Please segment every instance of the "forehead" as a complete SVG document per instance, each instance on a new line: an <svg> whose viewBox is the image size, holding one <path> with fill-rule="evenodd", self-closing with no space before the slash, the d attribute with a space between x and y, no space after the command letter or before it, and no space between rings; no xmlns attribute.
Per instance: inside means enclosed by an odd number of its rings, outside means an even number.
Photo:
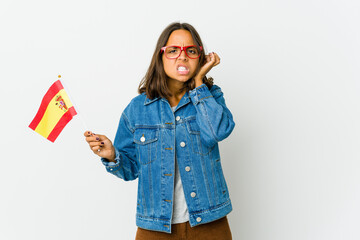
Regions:
<svg viewBox="0 0 360 240"><path fill-rule="evenodd" d="M191 33L188 31L183 29L179 29L172 32L166 44L167 46L172 45L185 46L189 45L193 45L195 44L192 37Z"/></svg>

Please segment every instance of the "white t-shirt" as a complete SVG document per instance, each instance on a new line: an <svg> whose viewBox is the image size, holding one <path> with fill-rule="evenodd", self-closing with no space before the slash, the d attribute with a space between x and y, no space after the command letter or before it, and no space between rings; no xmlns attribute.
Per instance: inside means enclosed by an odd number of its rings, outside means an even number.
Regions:
<svg viewBox="0 0 360 240"><path fill-rule="evenodd" d="M175 156L175 171L174 186L173 211L172 222L173 224L186 222L189 221L189 215L187 206L184 194L182 183L179 170L177 163L176 153ZM173 109L171 110L175 111L176 106L175 106L171 108Z"/></svg>

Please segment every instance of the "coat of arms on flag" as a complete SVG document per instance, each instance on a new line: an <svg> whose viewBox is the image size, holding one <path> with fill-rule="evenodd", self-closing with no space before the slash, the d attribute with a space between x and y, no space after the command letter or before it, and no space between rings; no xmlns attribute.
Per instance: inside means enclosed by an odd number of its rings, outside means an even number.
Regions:
<svg viewBox="0 0 360 240"><path fill-rule="evenodd" d="M49 89L46 93L42 100L40 107L35 117L29 126L33 130L38 133L52 142L54 142L64 128L67 124L77 113L68 96L60 80L57 80Z"/></svg>

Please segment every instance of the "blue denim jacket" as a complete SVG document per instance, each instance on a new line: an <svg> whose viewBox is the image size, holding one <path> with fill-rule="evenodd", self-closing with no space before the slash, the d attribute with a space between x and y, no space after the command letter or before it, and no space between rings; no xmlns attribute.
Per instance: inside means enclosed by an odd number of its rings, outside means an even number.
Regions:
<svg viewBox="0 0 360 240"><path fill-rule="evenodd" d="M229 136L235 125L231 112L226 106L222 91L217 85L213 85L210 91L206 85L202 84L193 90L186 92L173 112L167 99L159 97L151 100L143 93L133 98L122 113L114 143L116 155L116 163L109 163L105 158L101 159L107 171L126 181L138 178L138 189L136 223L138 227L146 229L171 233L171 224L173 204L174 180L175 168L174 163L176 154L190 219L189 220L191 226L208 223L223 217L229 213L232 209L228 190L222 170L218 144L222 140Z"/></svg>

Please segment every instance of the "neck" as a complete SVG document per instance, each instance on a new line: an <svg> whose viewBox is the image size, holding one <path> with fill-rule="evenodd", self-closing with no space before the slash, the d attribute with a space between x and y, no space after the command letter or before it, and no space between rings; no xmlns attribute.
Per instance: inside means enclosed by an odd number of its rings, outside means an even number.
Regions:
<svg viewBox="0 0 360 240"><path fill-rule="evenodd" d="M178 104L183 96L184 96L185 92L185 89L184 91L180 91L180 90L184 85L184 83L177 81L169 79L168 78L167 83L168 87L171 93L172 93L172 97L168 98L168 100L171 106L175 106L178 105Z"/></svg>
<svg viewBox="0 0 360 240"><path fill-rule="evenodd" d="M184 87L184 83L177 81L169 79L167 81L167 85L169 89L173 96L173 98L180 98L184 95L185 91L179 91Z"/></svg>

